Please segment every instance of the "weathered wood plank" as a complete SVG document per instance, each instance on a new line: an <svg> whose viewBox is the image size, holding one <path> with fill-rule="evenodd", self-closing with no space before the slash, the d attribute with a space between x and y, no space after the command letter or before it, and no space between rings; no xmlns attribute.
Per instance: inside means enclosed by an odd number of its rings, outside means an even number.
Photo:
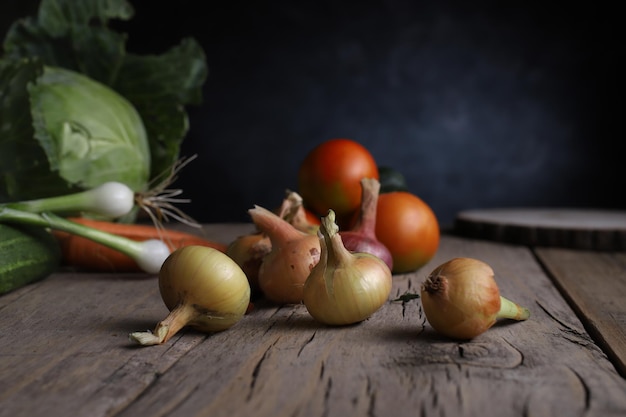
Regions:
<svg viewBox="0 0 626 417"><path fill-rule="evenodd" d="M556 283L581 319L586 326L588 331L598 342L615 364L618 371L626 378L626 303L626 252L613 252L601 253L590 251L580 251L561 249L536 249L539 257L554 278Z"/></svg>
<svg viewBox="0 0 626 417"><path fill-rule="evenodd" d="M35 288L23 288L25 294L0 310L0 326L3 330L0 341L0 415L14 416L19 415L72 415L85 399L107 389L125 388L124 396L112 398L106 406L114 406L117 401L126 401L139 394L155 377L178 359L194 342L188 339L180 346L173 345L165 358L159 351L147 352L145 357L136 357L126 335L134 328L152 326L154 314L168 312L161 304L155 276L60 273L36 284ZM125 368L143 368L141 372L129 374L133 380L123 387L116 387L108 383L114 375ZM107 415L96 412L82 415Z"/></svg>
<svg viewBox="0 0 626 417"><path fill-rule="evenodd" d="M316 324L302 305L278 307L261 303L232 329L209 336L186 330L163 346L135 347L125 338L128 332L152 328L167 312L160 299L154 276L59 273L0 299L0 416L60 417L137 416L348 416L413 416L417 415L512 416L540 415L599 416L626 414L626 384L551 282L528 248L446 237L436 258L419 272L395 277L392 299L407 291L416 292L424 276L436 265L454 256L475 256L493 265L502 294L532 309L531 319L520 323L502 322L472 341L462 343L437 336L427 324L418 301L388 303L369 320L354 326L332 328Z"/></svg>
<svg viewBox="0 0 626 417"><path fill-rule="evenodd" d="M244 332L240 338L225 333L210 338L187 355L140 399L120 415L131 416L142 410L154 415L315 415L412 415L420 409L427 415L507 415L522 415L528 411L557 411L570 415L606 415L609 411L602 407L617 405L617 410L624 410L624 384L600 350L591 341L578 321L525 249L448 239L435 263L453 256L475 256L490 262L502 276L499 280L504 294L516 295L516 300L531 307L534 319L524 323L504 324L469 343L458 343L439 338L430 331L419 311L419 303L400 304L391 303L369 320L359 325L346 328L332 329L317 325L310 319L302 306L264 309L249 316L232 333ZM416 290L428 266L423 272L396 278L395 295ZM228 349L246 366L237 366L236 358L226 361L220 358L204 370L197 370L198 363L205 363L212 352L224 350L223 345L229 341ZM185 393L166 406L167 413L161 414L163 404L155 400L166 398L174 382ZM585 393L593 383L598 385L590 396L593 400L585 401ZM506 411L494 409L492 402L495 395Z"/></svg>
<svg viewBox="0 0 626 417"><path fill-rule="evenodd" d="M469 210L458 213L455 219L454 230L460 235L471 238L478 238L523 245L572 248L592 250L615 251L626 251L626 211L593 209L537 208L494 208Z"/></svg>
<svg viewBox="0 0 626 417"><path fill-rule="evenodd" d="M471 342L460 343L440 338L425 324L417 303L390 303L365 323L344 328L327 328L312 321L302 306L260 309L244 319L236 329L209 338L183 358L120 416L132 416L140 412L160 416L210 415L215 416L244 415L334 416L357 415L479 415L483 416L522 415L617 415L626 411L626 382L619 377L600 349L593 342L526 249L452 239L446 239L441 252L432 265L453 256L475 256L492 264L498 273L502 293L531 308L534 317L525 323L503 323ZM394 296L416 289L426 271L396 278ZM175 384L178 394L171 398L171 388ZM216 351L221 356L211 360ZM224 359L224 350L230 351Z"/></svg>

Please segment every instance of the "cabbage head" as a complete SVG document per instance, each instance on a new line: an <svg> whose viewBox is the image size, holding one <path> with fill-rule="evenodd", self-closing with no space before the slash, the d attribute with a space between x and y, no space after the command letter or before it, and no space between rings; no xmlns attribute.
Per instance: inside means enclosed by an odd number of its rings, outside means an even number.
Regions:
<svg viewBox="0 0 626 417"><path fill-rule="evenodd" d="M150 154L145 127L139 114L130 102L110 88L83 75L69 70L51 67L44 67L43 74L33 83L28 86L35 137L45 151L50 168L68 182L82 188L91 188L108 181L121 181L137 192L142 190L149 180L150 166Z"/></svg>
<svg viewBox="0 0 626 417"><path fill-rule="evenodd" d="M202 103L202 87L208 74L205 54L200 44L194 38L184 38L176 45L159 54L139 55L126 50L127 35L118 31L109 23L113 20L128 20L135 14L132 5L126 0L41 0L37 15L17 20L10 26L2 44L3 53L0 59L0 203L60 195L93 187L112 180L124 182L136 191L146 191L164 177L180 158L180 146L190 127L185 106Z"/></svg>

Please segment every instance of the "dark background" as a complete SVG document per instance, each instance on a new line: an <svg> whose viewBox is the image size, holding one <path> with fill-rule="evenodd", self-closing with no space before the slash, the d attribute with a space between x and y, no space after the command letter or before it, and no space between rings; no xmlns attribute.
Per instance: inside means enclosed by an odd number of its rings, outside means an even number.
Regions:
<svg viewBox="0 0 626 417"><path fill-rule="evenodd" d="M182 155L198 154L198 158L184 169L177 184L193 202L183 209L201 222L248 221L247 209L256 203L268 207L278 206L287 188L297 190L296 170L307 152L320 142L340 136L357 140L370 150L380 165L391 166L405 175L411 190L432 207L443 226L451 225L458 210L513 206L625 208L626 175L623 170L623 52L618 6L523 1L513 6L504 2L336 1L235 1L225 2L136 0L133 20L117 25L129 34L128 50L138 53L161 53L185 36L194 36L205 48L210 72L205 88L203 105L189 108L191 130L183 145ZM13 19L35 13L37 3L32 0L1 5L2 36Z"/></svg>

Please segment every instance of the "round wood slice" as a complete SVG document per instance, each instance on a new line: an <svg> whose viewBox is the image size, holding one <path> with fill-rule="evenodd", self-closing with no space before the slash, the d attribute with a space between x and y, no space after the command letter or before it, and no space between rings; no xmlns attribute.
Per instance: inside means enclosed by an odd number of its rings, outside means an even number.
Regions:
<svg viewBox="0 0 626 417"><path fill-rule="evenodd" d="M626 211L586 209L535 208L509 208L507 209L487 209L463 211L457 214L454 226L454 232L462 236L523 245L573 248L580 249L610 251L621 251L626 250Z"/></svg>

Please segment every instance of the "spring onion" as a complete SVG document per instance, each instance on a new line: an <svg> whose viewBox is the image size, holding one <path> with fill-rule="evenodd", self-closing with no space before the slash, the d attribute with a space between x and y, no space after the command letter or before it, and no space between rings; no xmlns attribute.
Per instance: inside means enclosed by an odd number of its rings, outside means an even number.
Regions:
<svg viewBox="0 0 626 417"><path fill-rule="evenodd" d="M126 215L133 209L135 202L135 193L126 185L120 182L110 181L91 189L67 195L10 203L3 204L3 206L18 210L36 213L46 212L69 213L87 212L100 215L109 218L117 218Z"/></svg>
<svg viewBox="0 0 626 417"><path fill-rule="evenodd" d="M123 253L135 260L142 270L148 273L158 273L163 263L170 253L170 249L162 240L152 239L140 242L102 231L76 223L50 212L38 213L32 213L4 206L0 208L0 222L26 224L68 232L86 238Z"/></svg>

